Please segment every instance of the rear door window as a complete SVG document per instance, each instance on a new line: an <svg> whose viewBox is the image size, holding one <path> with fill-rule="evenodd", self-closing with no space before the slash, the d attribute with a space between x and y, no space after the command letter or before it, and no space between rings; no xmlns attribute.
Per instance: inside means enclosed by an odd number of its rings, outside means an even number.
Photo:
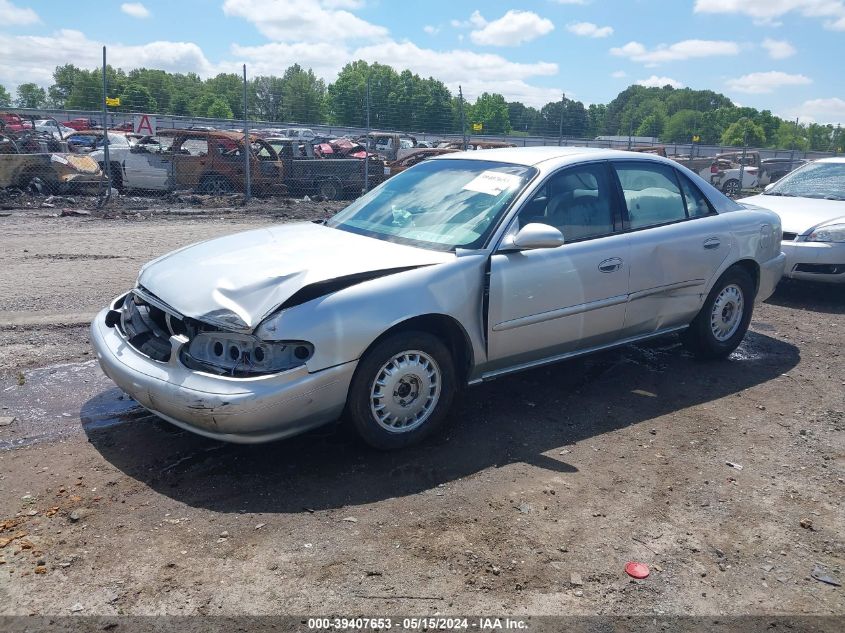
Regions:
<svg viewBox="0 0 845 633"><path fill-rule="evenodd" d="M714 212L713 208L707 199L699 189L683 174L679 174L679 179L686 204L689 217L693 218L707 216Z"/></svg>

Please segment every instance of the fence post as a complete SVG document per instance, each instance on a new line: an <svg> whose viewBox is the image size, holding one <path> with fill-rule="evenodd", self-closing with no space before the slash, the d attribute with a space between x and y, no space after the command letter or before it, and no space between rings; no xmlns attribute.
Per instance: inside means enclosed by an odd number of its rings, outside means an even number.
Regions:
<svg viewBox="0 0 845 633"><path fill-rule="evenodd" d="M364 183L362 192L367 193L369 186L369 165L370 161L369 150L371 140L370 139L370 135L371 131L370 126L370 77L368 73L366 88L366 123L367 127L366 132L365 148L364 167ZM398 147L397 149L397 158L398 156Z"/></svg>
<svg viewBox="0 0 845 633"><path fill-rule="evenodd" d="M103 138L104 160L104 173L106 177L108 187L104 201L105 202L109 200L111 195L112 185L110 160L108 130L107 91L106 56L106 46L103 46L102 78L103 88L103 99L102 103L103 111Z"/></svg>
<svg viewBox="0 0 845 633"><path fill-rule="evenodd" d="M245 172L245 202L249 201L251 194L251 145L249 141L248 120L248 96L246 70L246 66L244 63L243 68L243 112L244 134L244 150Z"/></svg>
<svg viewBox="0 0 845 633"><path fill-rule="evenodd" d="M463 105L462 87L463 86L459 85L459 103L461 124L462 144L462 150L466 152L467 146L467 142L465 124L464 108Z"/></svg>
<svg viewBox="0 0 845 633"><path fill-rule="evenodd" d="M560 114L559 121L559 129L558 146L561 146L562 142L563 132L564 108L565 108L565 93L562 93Z"/></svg>
<svg viewBox="0 0 845 633"><path fill-rule="evenodd" d="M748 126L746 126L744 131L743 138L743 147L742 158L740 162L739 185L739 192L741 193L743 189L744 181L744 174L746 158L747 150L747 140Z"/></svg>

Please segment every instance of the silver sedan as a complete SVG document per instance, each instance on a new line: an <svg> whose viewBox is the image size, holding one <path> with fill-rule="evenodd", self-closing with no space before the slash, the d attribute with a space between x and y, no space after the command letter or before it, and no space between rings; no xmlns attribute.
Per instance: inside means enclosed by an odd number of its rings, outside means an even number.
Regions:
<svg viewBox="0 0 845 633"><path fill-rule="evenodd" d="M288 224L246 232L186 247L145 265L135 287L101 312L92 323L92 341L103 371L143 406L176 425L208 437L235 442L260 442L286 437L344 417L370 445L388 450L417 442L442 424L459 389L517 371L677 331L696 356L713 359L730 355L745 335L755 302L768 298L783 272L780 219L773 212L736 204L687 169L658 156L579 148L540 147L457 153L426 161L390 179L324 223Z"/></svg>
<svg viewBox="0 0 845 633"><path fill-rule="evenodd" d="M845 284L845 157L835 157L818 160L804 165L770 186L760 195L741 200L741 204L756 204L776 212L781 219L784 231L782 248L786 256L785 276L794 279L839 284Z"/></svg>

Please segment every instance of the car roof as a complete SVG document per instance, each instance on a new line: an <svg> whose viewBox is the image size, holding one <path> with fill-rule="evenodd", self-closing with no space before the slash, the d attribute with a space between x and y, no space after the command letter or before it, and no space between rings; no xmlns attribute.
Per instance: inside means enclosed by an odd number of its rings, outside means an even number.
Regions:
<svg viewBox="0 0 845 633"><path fill-rule="evenodd" d="M836 157L829 157L816 160L815 162L826 163L838 163L840 164L845 163L845 156L838 156Z"/></svg>
<svg viewBox="0 0 845 633"><path fill-rule="evenodd" d="M523 147L499 148L460 152L432 158L431 160L450 160L463 159L491 161L516 164L528 166L537 166L543 162L543 167L552 168L562 165L581 162L585 160L608 160L612 159L639 160L645 160L653 162L661 162L676 166L676 162L658 155L598 148L579 147L535 146L533 147Z"/></svg>

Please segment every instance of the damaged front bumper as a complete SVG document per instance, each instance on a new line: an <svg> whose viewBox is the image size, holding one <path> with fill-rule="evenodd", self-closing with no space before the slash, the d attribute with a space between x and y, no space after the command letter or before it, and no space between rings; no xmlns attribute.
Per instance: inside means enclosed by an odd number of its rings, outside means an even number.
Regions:
<svg viewBox="0 0 845 633"><path fill-rule="evenodd" d="M188 368L180 360L180 349L187 341L185 337L171 336L172 352L168 361L156 361L135 349L117 327L107 324L108 308L98 314L91 326L91 341L101 367L105 374L142 406L166 420L182 428L210 438L237 443L260 443L288 437L337 419L344 408L348 390L357 361L310 373L304 365L274 374L246 378L214 375Z"/></svg>

